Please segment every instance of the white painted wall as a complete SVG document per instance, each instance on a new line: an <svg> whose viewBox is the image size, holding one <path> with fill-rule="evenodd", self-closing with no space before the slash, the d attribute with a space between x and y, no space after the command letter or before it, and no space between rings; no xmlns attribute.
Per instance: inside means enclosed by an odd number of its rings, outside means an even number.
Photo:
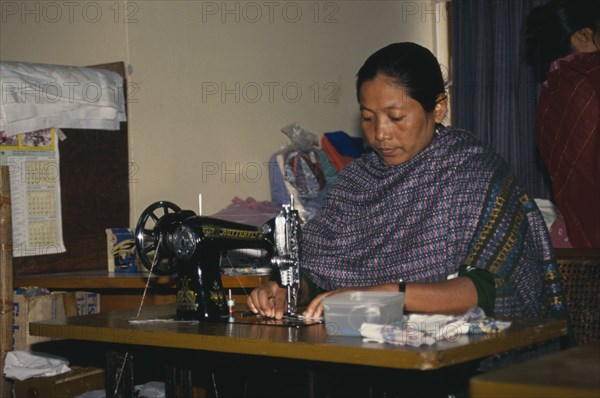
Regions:
<svg viewBox="0 0 600 398"><path fill-rule="evenodd" d="M88 65L124 60L129 66L129 115L131 178L131 219L133 224L146 206L157 200L170 200L184 208L197 209L197 193L203 193L204 214L211 214L228 205L234 196L269 200L268 170L265 164L271 154L288 141L279 128L296 121L313 133L342 130L354 135L360 135L353 77L365 58L378 48L395 41L415 41L439 53L442 63L448 64L444 40L447 19L444 10L434 1L236 1L155 0L149 1L0 1L0 59L5 60L76 65Z"/></svg>

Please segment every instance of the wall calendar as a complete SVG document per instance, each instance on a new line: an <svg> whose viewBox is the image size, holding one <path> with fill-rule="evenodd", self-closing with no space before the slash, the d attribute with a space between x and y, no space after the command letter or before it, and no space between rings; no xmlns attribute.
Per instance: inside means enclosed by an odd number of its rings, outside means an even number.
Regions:
<svg viewBox="0 0 600 398"><path fill-rule="evenodd" d="M62 229L59 156L57 134L61 131L57 129L44 129L30 132L7 136L0 131L0 164L9 166L11 197L13 239L13 257L19 257L61 253L66 251L63 240Z"/></svg>

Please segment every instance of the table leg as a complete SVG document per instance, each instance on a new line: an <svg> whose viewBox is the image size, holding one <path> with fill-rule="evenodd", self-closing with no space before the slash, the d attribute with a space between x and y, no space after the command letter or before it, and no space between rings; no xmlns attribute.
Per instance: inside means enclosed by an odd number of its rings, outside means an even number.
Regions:
<svg viewBox="0 0 600 398"><path fill-rule="evenodd" d="M193 398L192 371L190 367L177 363L170 363L165 366L165 392L167 398Z"/></svg>
<svg viewBox="0 0 600 398"><path fill-rule="evenodd" d="M106 396L108 398L134 398L134 382L133 359L133 355L128 352L120 352L112 350L108 350L106 356L105 388Z"/></svg>

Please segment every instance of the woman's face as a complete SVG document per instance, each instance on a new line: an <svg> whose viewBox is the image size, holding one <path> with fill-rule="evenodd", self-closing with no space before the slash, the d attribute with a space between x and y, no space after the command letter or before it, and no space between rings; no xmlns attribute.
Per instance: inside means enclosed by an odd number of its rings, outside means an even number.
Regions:
<svg viewBox="0 0 600 398"><path fill-rule="evenodd" d="M392 166L401 164L411 159L427 147L434 137L436 123L441 123L446 112L446 100L439 101L433 112L427 114L419 102L409 97L403 87L394 83L391 77L379 74L374 79L364 82L360 88L359 97L362 126L366 138L369 143L388 165Z"/></svg>

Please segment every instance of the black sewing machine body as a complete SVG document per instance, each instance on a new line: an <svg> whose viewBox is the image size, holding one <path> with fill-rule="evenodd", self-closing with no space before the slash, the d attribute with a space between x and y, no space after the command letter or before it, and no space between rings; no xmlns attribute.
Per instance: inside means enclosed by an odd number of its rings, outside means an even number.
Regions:
<svg viewBox="0 0 600 398"><path fill-rule="evenodd" d="M152 272L158 274L177 274L176 319L181 320L213 320L226 319L229 314L226 295L221 280L220 258L224 251L238 249L262 249L280 271L281 285L288 287L288 313L295 314L300 279L299 272L298 246L300 230L298 212L288 207L282 209L277 216L259 227L203 216L197 216L194 212L181 209L169 202L157 202L146 209L140 218L136 230L136 246L142 263ZM154 229L148 229L148 224L155 221ZM151 262L149 255L154 257Z"/></svg>
<svg viewBox="0 0 600 398"><path fill-rule="evenodd" d="M244 248L264 249L270 257L273 255L272 232L271 228L264 228L266 234L255 227L207 217L196 216L184 220L174 234L174 243L175 253L179 261L178 268L177 319L217 319L227 316L229 312L226 303L226 295L221 282L220 258L223 251Z"/></svg>

